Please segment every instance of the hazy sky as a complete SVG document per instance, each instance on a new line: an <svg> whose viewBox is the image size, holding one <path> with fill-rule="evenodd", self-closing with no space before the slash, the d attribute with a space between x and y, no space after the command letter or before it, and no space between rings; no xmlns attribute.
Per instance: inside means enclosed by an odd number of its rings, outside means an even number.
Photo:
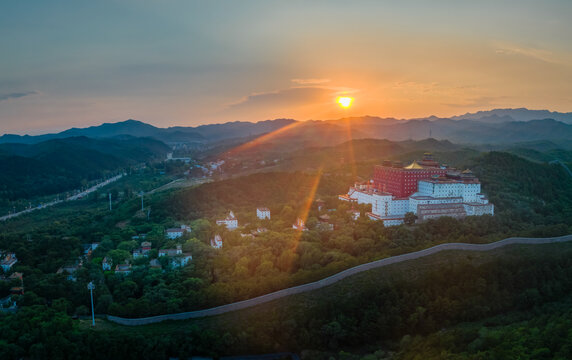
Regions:
<svg viewBox="0 0 572 360"><path fill-rule="evenodd" d="M428 1L290 0L278 1L104 0L90 1L28 0L0 2L0 133L39 133L135 118L161 127L241 120L254 121L283 117L300 119L327 119L358 115L406 118L432 115L445 116L499 107L522 107L572 112L572 1ZM338 107L334 101L339 94L351 94L355 99L354 105L346 111Z"/></svg>

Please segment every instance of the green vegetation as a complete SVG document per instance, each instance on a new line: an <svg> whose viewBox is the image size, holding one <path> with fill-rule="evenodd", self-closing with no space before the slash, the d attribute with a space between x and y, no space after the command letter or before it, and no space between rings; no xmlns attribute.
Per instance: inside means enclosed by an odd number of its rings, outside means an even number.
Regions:
<svg viewBox="0 0 572 360"><path fill-rule="evenodd" d="M420 224L386 228L363 217L356 221L350 219L349 205L336 199L353 182L352 166L361 171L371 162L325 166L322 171L260 173L206 184L192 188L153 193L145 197L145 212L141 212L138 190L150 190L170 180L168 176L158 176L152 167L105 190L114 192L114 211L108 212L105 194L94 194L89 200L54 207L54 214L42 212L3 224L0 248L16 252L20 261L13 270L25 273L26 293L18 300L24 311L2 316L0 352L35 357L43 351L55 358L80 351L81 345L108 355L112 349L126 358L139 358L315 349L307 358L351 357L356 348L361 355L384 348L378 359L390 353L407 355L416 345L423 346L442 328L507 312L514 306L528 310L548 301L557 301L571 294L569 256L572 248L566 244L546 245L547 251L501 252L504 256L472 255L433 257L415 264L433 263L435 267L395 266L399 271L376 271L358 276L313 295L302 295L216 318L127 330L104 322L106 332L92 331L71 321L69 316L88 314L89 296L85 284L95 281L96 313L135 317L200 309L249 298L279 289L319 279L355 265L448 242L484 243L512 236L555 236L572 233L572 182L561 167L531 162L507 153L493 152L477 156L472 151L450 153L451 163L473 169L496 208L496 216L469 217L463 220L441 218ZM102 271L101 262L107 255L115 265L126 260L142 240L132 238L143 233L154 249L148 258L132 260L133 272L127 276ZM157 258L157 250L178 245L194 256L190 265L181 269L170 266L166 258L159 259L163 269L150 268L149 259ZM55 271L82 255L82 243L101 242L71 282ZM29 324L24 329L38 328L36 321L61 334L63 353L56 353L56 339L39 332L28 342L17 340L22 335L14 322ZM214 223L233 209L243 229L231 232ZM165 239L164 229L189 223L194 231L177 240ZM300 233L291 228L295 220L307 211L306 224L311 231ZM271 208L272 220L257 220L255 213L257 205ZM208 245L215 233L223 237L224 249L216 250ZM377 154L381 157L408 158L416 152L399 152L392 155ZM320 216L327 214L334 231L320 225ZM325 201L325 209L319 210L313 200L319 197ZM31 349L33 343L41 343L44 348ZM4 285L1 296L7 295L8 287ZM358 206L363 215L367 206ZM176 163L170 171L180 171Z"/></svg>
<svg viewBox="0 0 572 360"><path fill-rule="evenodd" d="M11 201L22 199L30 199L40 196L60 193L85 186L91 181L119 171L125 168L159 158L163 158L169 149L164 143L148 138L130 138L122 140L103 139L99 140L82 137L74 137L64 139L50 140L33 145L17 144L0 144L0 207L4 207Z"/></svg>

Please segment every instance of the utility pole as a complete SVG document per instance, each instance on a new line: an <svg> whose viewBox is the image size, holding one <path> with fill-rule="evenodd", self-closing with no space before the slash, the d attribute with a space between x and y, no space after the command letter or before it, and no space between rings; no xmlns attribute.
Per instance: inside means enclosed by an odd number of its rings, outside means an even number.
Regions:
<svg viewBox="0 0 572 360"><path fill-rule="evenodd" d="M143 200L144 192L142 191L140 191L141 201L141 211L145 210L144 209L144 198Z"/></svg>
<svg viewBox="0 0 572 360"><path fill-rule="evenodd" d="M110 191L109 196L109 209L111 212L112 208L111 193Z"/></svg>
<svg viewBox="0 0 572 360"><path fill-rule="evenodd" d="M95 286L92 281L87 285L87 287L90 291L91 299L92 319L92 326L95 326L94 307L93 296L93 291L95 288Z"/></svg>

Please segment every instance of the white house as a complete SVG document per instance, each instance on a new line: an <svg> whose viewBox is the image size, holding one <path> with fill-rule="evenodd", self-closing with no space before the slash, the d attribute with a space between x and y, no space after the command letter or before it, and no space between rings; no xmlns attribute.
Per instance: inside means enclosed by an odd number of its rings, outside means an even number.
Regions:
<svg viewBox="0 0 572 360"><path fill-rule="evenodd" d="M296 223L292 225L293 229L300 231L306 231L308 230L304 222L301 218L297 218Z"/></svg>
<svg viewBox="0 0 572 360"><path fill-rule="evenodd" d="M213 239L212 238L210 243L213 248L218 249L222 248L223 246L223 241L220 235L216 234L214 238Z"/></svg>
<svg viewBox="0 0 572 360"><path fill-rule="evenodd" d="M261 207L263 208L257 208L257 217L262 220L267 219L269 220L271 218L271 214L269 209L265 207Z"/></svg>
<svg viewBox="0 0 572 360"><path fill-rule="evenodd" d="M191 228L189 226L185 225L181 225L180 228L170 228L166 230L166 234L167 238L172 239L180 238L181 237L187 232L191 232Z"/></svg>
<svg viewBox="0 0 572 360"><path fill-rule="evenodd" d="M216 220L216 224L225 226L228 230L233 230L237 228L238 226L238 222L233 212L234 211L230 211L228 216L223 220Z"/></svg>
<svg viewBox="0 0 572 360"><path fill-rule="evenodd" d="M183 267L187 265L192 259L192 255L189 253L183 253L181 245L177 245L176 249L163 249L159 250L158 257L165 256L170 257L170 262L173 267Z"/></svg>

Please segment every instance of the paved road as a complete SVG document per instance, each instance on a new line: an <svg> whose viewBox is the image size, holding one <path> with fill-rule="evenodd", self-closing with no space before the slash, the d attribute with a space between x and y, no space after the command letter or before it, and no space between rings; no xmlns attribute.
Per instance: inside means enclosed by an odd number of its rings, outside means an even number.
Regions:
<svg viewBox="0 0 572 360"><path fill-rule="evenodd" d="M79 193L69 197L64 200L55 200L51 202L42 204L36 207L30 208L16 213L10 214L0 217L0 221L4 221L33 211L56 205L65 201L71 201L80 199L86 196L96 190L118 180L124 176L124 173L103 181Z"/></svg>
<svg viewBox="0 0 572 360"><path fill-rule="evenodd" d="M554 160L549 162L551 163L549 164L558 164L562 166L568 174L572 177L572 170L563 162L559 160Z"/></svg>
<svg viewBox="0 0 572 360"><path fill-rule="evenodd" d="M477 244L451 243L443 244L415 252L387 258L364 264L354 267L318 281L297 286L281 290L254 298L229 304L207 309L182 313L170 314L144 318L129 319L108 315L108 320L124 325L135 326L149 324L169 320L180 320L218 315L228 312L239 310L258 305L287 296L307 292L331 285L343 279L361 272L405 261L419 258L447 250L486 251L513 244L542 244L572 241L572 235L552 238L509 238L492 243L486 244Z"/></svg>

